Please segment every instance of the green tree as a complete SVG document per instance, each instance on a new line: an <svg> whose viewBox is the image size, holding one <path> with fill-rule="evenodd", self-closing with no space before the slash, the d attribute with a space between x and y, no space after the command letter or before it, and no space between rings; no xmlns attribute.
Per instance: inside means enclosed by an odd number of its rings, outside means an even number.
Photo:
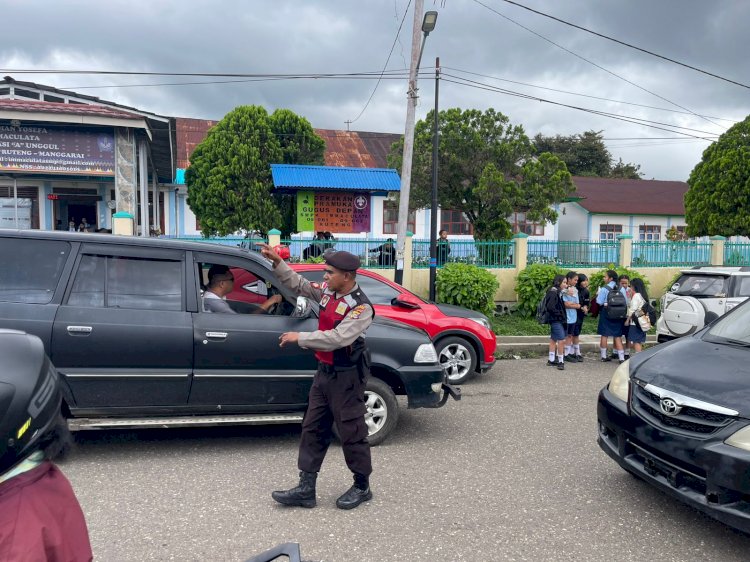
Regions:
<svg viewBox="0 0 750 562"><path fill-rule="evenodd" d="M272 193L273 186L270 167L271 163L322 163L325 142L316 135L308 121L288 110L277 110L271 115L261 106L240 106L229 112L208 134L191 155L191 164L186 173L189 205L200 222L203 236L226 235L242 230L266 232L272 228L280 228L287 233L294 230L293 198Z"/></svg>
<svg viewBox="0 0 750 562"><path fill-rule="evenodd" d="M608 176L613 178L634 179L641 179L642 174L640 171L640 165L629 163L624 163L620 157L617 163L613 165Z"/></svg>
<svg viewBox="0 0 750 562"><path fill-rule="evenodd" d="M741 122L735 124L705 150L701 160L692 171L687 183L689 188L685 196L685 213L688 236L718 235L725 236L741 235L750 237L750 115Z"/></svg>
<svg viewBox="0 0 750 562"><path fill-rule="evenodd" d="M531 220L549 219L556 222L557 214L549 206L562 200L575 189L563 162L553 155L543 154L536 159L534 147L521 126L511 124L506 116L492 109L486 111L452 108L439 113L440 138L439 147L438 200L442 208L462 211L474 228L475 236L479 239L508 238L511 232L511 225L507 219L515 211L526 211ZM413 208L427 208L430 204L431 182L432 138L434 113L430 112L425 119L416 123L410 201ZM389 156L389 164L400 170L403 147L403 140L394 143Z"/></svg>
<svg viewBox="0 0 750 562"><path fill-rule="evenodd" d="M572 175L577 176L610 177L617 178L640 179L640 165L629 163L624 163L621 158L613 166L613 159L603 140L602 131L593 131L567 136L557 135L553 137L548 137L538 134L534 137L534 144L538 152L549 152L557 156L566 163L568 169Z"/></svg>

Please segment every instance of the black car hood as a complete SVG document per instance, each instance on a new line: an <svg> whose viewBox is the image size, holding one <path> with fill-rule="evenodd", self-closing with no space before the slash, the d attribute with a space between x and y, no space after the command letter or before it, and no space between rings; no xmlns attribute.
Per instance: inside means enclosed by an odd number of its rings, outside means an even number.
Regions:
<svg viewBox="0 0 750 562"><path fill-rule="evenodd" d="M632 362L631 372L635 378L647 383L697 399L736 410L744 417L750 417L750 348L746 348L704 341L698 337L687 337L665 344L659 345L641 354L636 355Z"/></svg>
<svg viewBox="0 0 750 562"><path fill-rule="evenodd" d="M447 304L436 304L437 308L446 316L450 316L464 318L482 318L486 320L488 319L484 314L471 310L465 308Z"/></svg>

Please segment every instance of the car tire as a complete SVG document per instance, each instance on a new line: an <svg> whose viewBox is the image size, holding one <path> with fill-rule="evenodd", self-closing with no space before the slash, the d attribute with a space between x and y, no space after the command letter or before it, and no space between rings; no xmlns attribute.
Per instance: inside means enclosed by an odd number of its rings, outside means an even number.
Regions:
<svg viewBox="0 0 750 562"><path fill-rule="evenodd" d="M395 394L389 385L377 378L370 377L366 383L365 396L365 403L367 410L365 417L368 428L368 441L372 447L382 443L397 425L399 416L399 406Z"/></svg>
<svg viewBox="0 0 750 562"><path fill-rule="evenodd" d="M472 344L465 339L460 337L453 336L439 340L435 345L437 352L439 362L447 376L448 384L461 384L465 382L476 374L477 360L477 356Z"/></svg>

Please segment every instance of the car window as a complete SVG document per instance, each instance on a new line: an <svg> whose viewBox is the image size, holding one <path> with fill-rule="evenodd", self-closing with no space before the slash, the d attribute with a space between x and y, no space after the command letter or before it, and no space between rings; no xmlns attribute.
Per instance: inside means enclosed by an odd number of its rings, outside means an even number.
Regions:
<svg viewBox="0 0 750 562"><path fill-rule="evenodd" d="M183 310L182 277L182 262L178 261L113 256L83 255L79 263L67 303L76 306L160 310Z"/></svg>
<svg viewBox="0 0 750 562"><path fill-rule="evenodd" d="M0 301L39 304L49 303L52 299L66 261L70 253L70 243L47 240L32 240L13 238L1 238L0 243Z"/></svg>
<svg viewBox="0 0 750 562"><path fill-rule="evenodd" d="M711 297L719 296L726 293L726 287L727 277L719 275L702 275L686 274L681 276L671 289L672 293L680 295Z"/></svg>
<svg viewBox="0 0 750 562"><path fill-rule="evenodd" d="M750 346L750 300L748 300L734 310L729 314L721 317L715 321L708 331L706 337L710 341L735 343Z"/></svg>
<svg viewBox="0 0 750 562"><path fill-rule="evenodd" d="M210 263L201 263L199 271L202 285L202 293L203 305L200 309L204 312L223 312L227 304L233 312L244 314L263 314L265 309L275 315L290 315L294 307L283 300L277 306L273 306L273 297L281 292L271 282L261 277L256 273L242 267L237 267L230 264ZM208 273L213 265L223 267L226 272L223 276L232 278L231 286L219 285L216 288L230 291L223 295L226 305L220 305L212 301L208 310L205 302L206 292L209 287L209 280Z"/></svg>
<svg viewBox="0 0 750 562"><path fill-rule="evenodd" d="M741 297L746 297L750 296L750 276L738 276L735 278L738 285L736 293L734 296Z"/></svg>
<svg viewBox="0 0 750 562"><path fill-rule="evenodd" d="M386 283L365 275L359 274L356 279L358 284L370 301L374 304L391 304L392 299L401 293ZM322 283L324 272L321 270L307 270L299 273L311 282L315 282Z"/></svg>

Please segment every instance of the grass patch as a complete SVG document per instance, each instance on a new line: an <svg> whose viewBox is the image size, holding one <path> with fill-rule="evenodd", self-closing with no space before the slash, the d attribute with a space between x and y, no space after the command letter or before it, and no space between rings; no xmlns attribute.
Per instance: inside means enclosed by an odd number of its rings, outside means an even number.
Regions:
<svg viewBox="0 0 750 562"><path fill-rule="evenodd" d="M534 336L536 335L545 336L549 335L550 331L549 325L543 325L538 323L534 317L527 318L515 313L495 317L491 320L494 332L499 336ZM597 330L597 319L589 318L585 318L582 328L582 334L596 334Z"/></svg>

